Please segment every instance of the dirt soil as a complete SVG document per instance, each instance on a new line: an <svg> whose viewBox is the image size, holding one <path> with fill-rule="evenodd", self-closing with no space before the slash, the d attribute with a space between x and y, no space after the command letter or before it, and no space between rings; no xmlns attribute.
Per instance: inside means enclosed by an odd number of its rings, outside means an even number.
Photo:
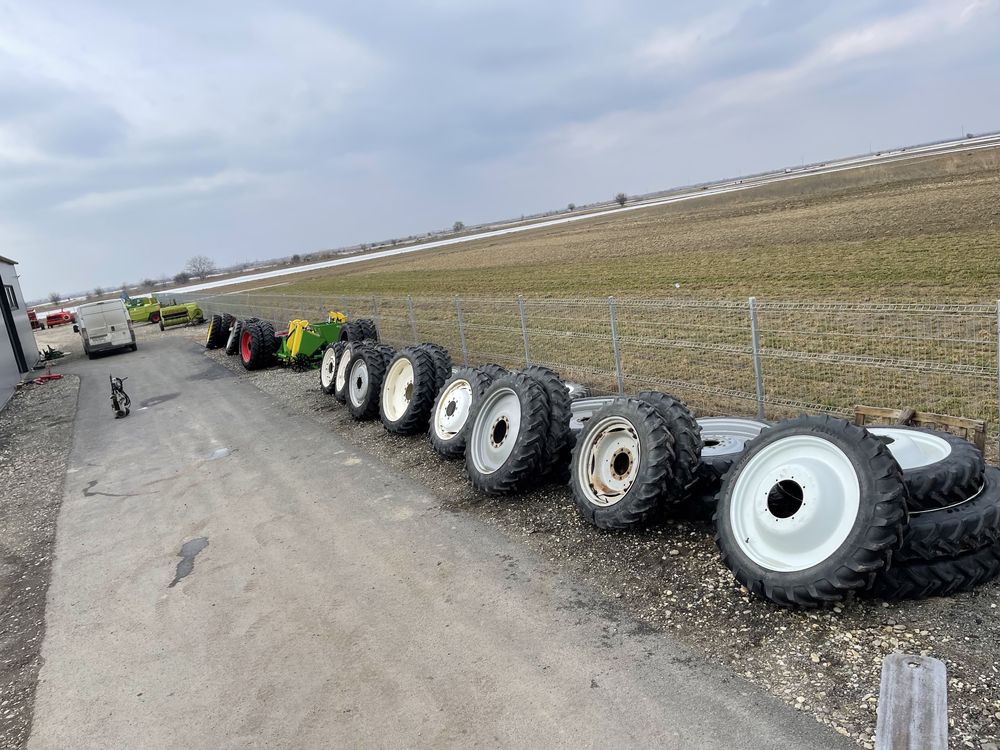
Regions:
<svg viewBox="0 0 1000 750"><path fill-rule="evenodd" d="M378 422L356 423L336 400L320 391L318 373L275 369L247 373L235 358L215 350L206 353L295 412L319 420L387 464L426 485L439 496L445 509L474 514L622 603L629 612L656 630L673 633L689 645L869 749L873 747L881 661L894 650L942 658L948 668L951 746L988 749L1000 739L1000 581L954 597L893 604L867 598L822 612L790 612L750 597L721 563L708 524L674 519L640 532L606 533L580 521L566 487L550 485L512 498L491 498L475 493L463 476L463 463L440 459L425 438L389 435Z"/></svg>
<svg viewBox="0 0 1000 750"><path fill-rule="evenodd" d="M816 300L971 303L995 301L1000 275L994 250L1000 240L1000 148L936 157L781 182L760 188L656 207L409 255L283 277L270 294L416 295L599 297L611 294L629 297L743 299L753 294L764 300ZM259 281L242 285L243 289L261 286Z"/></svg>
<svg viewBox="0 0 1000 750"><path fill-rule="evenodd" d="M79 379L75 376L68 377L42 385L29 384L21 387L0 413L0 486L3 492L0 507L0 678L0 749L24 747L30 732L36 683L40 666L40 651L45 629L45 604L51 570L57 518L62 501L64 480L76 413Z"/></svg>

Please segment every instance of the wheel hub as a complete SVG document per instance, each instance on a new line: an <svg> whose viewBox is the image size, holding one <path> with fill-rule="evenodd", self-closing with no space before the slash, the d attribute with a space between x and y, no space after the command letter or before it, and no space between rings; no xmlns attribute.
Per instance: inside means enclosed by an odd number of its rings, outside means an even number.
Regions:
<svg viewBox="0 0 1000 750"><path fill-rule="evenodd" d="M584 459L576 463L577 483L590 503L597 506L606 507L614 505L623 499L636 480L639 471L641 458L641 444L634 426L625 417L611 416L601 421L590 433L586 444L581 448Z"/></svg>

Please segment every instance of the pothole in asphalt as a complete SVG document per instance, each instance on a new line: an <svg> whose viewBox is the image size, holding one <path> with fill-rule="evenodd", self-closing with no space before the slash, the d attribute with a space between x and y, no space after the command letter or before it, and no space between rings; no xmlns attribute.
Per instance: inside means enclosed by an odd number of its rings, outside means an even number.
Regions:
<svg viewBox="0 0 1000 750"><path fill-rule="evenodd" d="M189 574L193 572L195 557L210 543L206 537L199 537L183 543L179 555L182 559L177 565L174 579L167 587L173 587Z"/></svg>

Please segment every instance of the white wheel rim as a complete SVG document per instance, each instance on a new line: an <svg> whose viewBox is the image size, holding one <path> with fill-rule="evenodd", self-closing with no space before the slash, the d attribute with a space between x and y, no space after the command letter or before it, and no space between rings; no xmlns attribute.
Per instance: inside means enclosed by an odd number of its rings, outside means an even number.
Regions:
<svg viewBox="0 0 1000 750"><path fill-rule="evenodd" d="M466 379L459 379L450 384L440 395L433 419L433 427L438 438L445 441L451 440L460 433L466 422L471 408L473 397L472 385Z"/></svg>
<svg viewBox="0 0 1000 750"><path fill-rule="evenodd" d="M503 466L511 454L519 434L521 422L521 405L517 395L513 389L504 387L497 390L488 395L474 422L467 450L471 451L472 462L477 471L483 474L492 474Z"/></svg>
<svg viewBox="0 0 1000 750"><path fill-rule="evenodd" d="M364 359L359 357L351 367L349 387L349 393L352 404L356 407L360 407L365 399L367 395L369 384L369 373L367 365Z"/></svg>
<svg viewBox="0 0 1000 750"><path fill-rule="evenodd" d="M324 388L328 388L335 378L336 358L336 353L332 346L324 351L321 367L321 382Z"/></svg>
<svg viewBox="0 0 1000 750"><path fill-rule="evenodd" d="M406 356L395 361L386 374L383 389L381 396L384 413L387 419L393 422L398 421L406 412L409 407L412 394L414 377L412 364Z"/></svg>
<svg viewBox="0 0 1000 750"><path fill-rule="evenodd" d="M931 433L887 427L868 427L868 431L874 435L891 439L887 446L902 470L918 468L942 461L952 453L952 446L944 439Z"/></svg>
<svg viewBox="0 0 1000 750"><path fill-rule="evenodd" d="M702 456L719 456L743 452L746 442L757 437L768 425L762 421L742 418L718 417L697 419L698 424L701 428L703 445Z"/></svg>
<svg viewBox="0 0 1000 750"><path fill-rule="evenodd" d="M784 572L804 570L829 558L844 542L854 526L860 507L860 486L857 473L850 458L830 441L814 435L793 435L776 441L760 450L746 464L733 485L729 517L737 545L753 562L769 570Z"/></svg>
<svg viewBox="0 0 1000 750"><path fill-rule="evenodd" d="M624 417L612 416L601 420L589 434L587 441L580 451L576 468L578 484L591 504L602 507L608 507L617 504L630 490L638 474L641 458L641 443L633 424Z"/></svg>
<svg viewBox="0 0 1000 750"><path fill-rule="evenodd" d="M338 393L345 388L347 380L347 366L351 358L351 347L347 345L343 350L339 361L336 366L335 385L335 389Z"/></svg>

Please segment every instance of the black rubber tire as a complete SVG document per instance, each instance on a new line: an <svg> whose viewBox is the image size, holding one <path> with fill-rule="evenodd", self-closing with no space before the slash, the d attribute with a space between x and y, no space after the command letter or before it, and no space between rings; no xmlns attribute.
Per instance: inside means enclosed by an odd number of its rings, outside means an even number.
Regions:
<svg viewBox="0 0 1000 750"><path fill-rule="evenodd" d="M254 323L245 324L241 338L249 335L249 359L244 358L241 350L240 360L246 370L254 370L261 369L271 366L275 360L272 341L273 337L273 327L264 320Z"/></svg>
<svg viewBox="0 0 1000 750"><path fill-rule="evenodd" d="M353 369L359 360L363 360L368 370L368 387L360 403L355 403L348 388L347 406L352 417L357 420L370 420L379 417L379 401L383 382L388 363L382 351L370 344L362 344L353 359L349 376L353 376Z"/></svg>
<svg viewBox="0 0 1000 750"><path fill-rule="evenodd" d="M663 417L674 439L674 464L672 468L672 486L668 487L664 497L664 503L681 502L687 497L700 463L702 446L701 429L694 416L683 401L669 394L659 392L649 391L636 394L635 398L645 401L658 410Z"/></svg>
<svg viewBox="0 0 1000 750"><path fill-rule="evenodd" d="M479 491L493 495L508 495L537 483L541 478L541 463L544 457L550 419L548 399L542 386L533 378L521 373L509 373L494 380L479 401L470 412L466 454L466 473L473 486ZM488 439L483 435L475 435L475 421L492 394L501 389L510 389L518 398L520 409L520 427L510 454L501 466L488 474L476 468L473 451L468 448L475 439Z"/></svg>
<svg viewBox="0 0 1000 750"><path fill-rule="evenodd" d="M333 395L337 401L343 404L347 404L347 391L349 383L349 378L345 375L343 387L339 388L336 387L336 372L342 367L346 368L345 373L349 374L353 358L362 345L362 341L348 341L342 340L338 342L343 347L341 353L337 359L335 375Z"/></svg>
<svg viewBox="0 0 1000 750"><path fill-rule="evenodd" d="M222 329L224 333L224 338L228 339L229 333L236 319L233 315L226 313L222 314Z"/></svg>
<svg viewBox="0 0 1000 750"><path fill-rule="evenodd" d="M975 445L964 439L948 433L912 427L900 427L893 425L893 429L930 433L948 442L953 452L942 461L922 467L904 470L903 475L909 494L909 511L931 510L949 506L973 495L982 486L985 463L981 453Z"/></svg>
<svg viewBox="0 0 1000 750"><path fill-rule="evenodd" d="M486 374L494 380L503 376L509 374L509 370L497 364L490 363L477 367L480 371Z"/></svg>
<svg viewBox="0 0 1000 750"><path fill-rule="evenodd" d="M944 596L969 591L996 578L1000 573L1000 542L995 542L978 550L947 558L940 558L930 561L902 563L882 572L876 579L873 595L888 601Z"/></svg>
<svg viewBox="0 0 1000 750"><path fill-rule="evenodd" d="M644 525L662 503L664 488L672 484L671 472L674 461L674 440L661 413L646 401L632 398L621 398L598 410L579 434L573 451L569 483L577 510L583 517L598 528L609 530L621 530ZM603 506L592 503L583 487L581 478L590 462L590 457L584 453L601 421L612 416L626 419L634 428L641 449L639 467L636 477L628 491L613 505Z"/></svg>
<svg viewBox="0 0 1000 750"><path fill-rule="evenodd" d="M901 471L887 446L865 430L842 419L823 416L803 416L781 422L747 443L743 454L726 475L714 518L716 529L715 537L723 562L748 590L781 606L792 608L811 608L831 605L872 586L878 573L886 568L900 544L906 519L906 490ZM848 456L857 474L861 493L858 514L845 541L823 561L803 570L784 572L762 567L744 553L737 542L731 520L734 487L743 470L763 450L780 440L797 435L808 435L826 440Z"/></svg>
<svg viewBox="0 0 1000 750"><path fill-rule="evenodd" d="M371 319L360 319L356 321L361 331L363 339L367 339L377 343L379 339L376 323Z"/></svg>
<svg viewBox="0 0 1000 750"><path fill-rule="evenodd" d="M413 381L408 405L398 419L392 420L387 417L381 401L384 394L380 392L380 419L388 432L405 435L423 433L428 429L430 415L437 392L437 376L435 360L429 351L419 346L413 346L399 350L393 357L387 368L387 372L399 360L403 358L409 359L413 372ZM383 380L383 390L388 381Z"/></svg>
<svg viewBox="0 0 1000 750"><path fill-rule="evenodd" d="M213 315L210 320L205 345L206 349L216 349L225 346L227 337L223 335L223 319L221 315Z"/></svg>
<svg viewBox="0 0 1000 750"><path fill-rule="evenodd" d="M271 358L271 365L277 359L273 356L280 348L281 344L281 340L276 336L276 332L274 326L270 321L264 320L261 320L256 323L264 335L265 342L270 344L272 357Z"/></svg>
<svg viewBox="0 0 1000 750"><path fill-rule="evenodd" d="M455 434L449 437L440 436L435 428L436 416L441 409L446 409L448 405L442 401L446 391L455 383L463 380L469 383L472 393L472 399L470 407L478 402L492 382L492 377L475 368L461 367L456 369L454 373L443 385L439 390L432 410L429 429L430 440L433 448L441 456L447 458L458 458L464 456L468 423L468 414L464 424L459 427Z"/></svg>
<svg viewBox="0 0 1000 750"><path fill-rule="evenodd" d="M419 345L429 351L434 359L437 381L437 391L441 388L447 380L451 378L453 371L453 363L450 354L447 349L437 344L426 342Z"/></svg>
<svg viewBox="0 0 1000 750"><path fill-rule="evenodd" d="M387 344L375 342L372 345L383 354L387 364L395 356L396 350L391 346Z"/></svg>
<svg viewBox="0 0 1000 750"><path fill-rule="evenodd" d="M542 467L546 475L563 484L569 481L570 466L573 448L575 444L575 434L570 430L571 400L568 389L557 373L546 367L538 365L530 365L521 371L538 381L545 391L549 402L550 422L548 437Z"/></svg>
<svg viewBox="0 0 1000 750"><path fill-rule="evenodd" d="M1000 541L1000 469L988 465L984 477L984 485L975 496L961 503L941 509L911 513L903 535L903 542L900 550L894 559L894 563L929 561L940 558L953 557L972 552Z"/></svg>
<svg viewBox="0 0 1000 750"><path fill-rule="evenodd" d="M160 311L155 311L149 315L148 322L153 324L160 323Z"/></svg>
<svg viewBox="0 0 1000 750"><path fill-rule="evenodd" d="M244 322L240 320L235 320L231 327L225 347L225 354L230 356L238 353L239 349L239 345L240 335Z"/></svg>
<svg viewBox="0 0 1000 750"><path fill-rule="evenodd" d="M711 521L714 514L719 495L721 491L723 478L734 462L735 458L728 456L703 456L695 470L692 481L688 487L687 496L684 503L692 517L700 520Z"/></svg>
<svg viewBox="0 0 1000 750"><path fill-rule="evenodd" d="M360 321L356 320L349 320L341 328L339 340L348 342L361 341L365 339L365 333L361 326Z"/></svg>
<svg viewBox="0 0 1000 750"><path fill-rule="evenodd" d="M336 341L326 349L333 351L333 359L332 363L333 369L333 375L328 386L323 384L323 364L321 360L320 368L320 389L329 396L334 394L336 380L335 379L336 369L346 345L343 341ZM326 351L324 350L324 358Z"/></svg>

